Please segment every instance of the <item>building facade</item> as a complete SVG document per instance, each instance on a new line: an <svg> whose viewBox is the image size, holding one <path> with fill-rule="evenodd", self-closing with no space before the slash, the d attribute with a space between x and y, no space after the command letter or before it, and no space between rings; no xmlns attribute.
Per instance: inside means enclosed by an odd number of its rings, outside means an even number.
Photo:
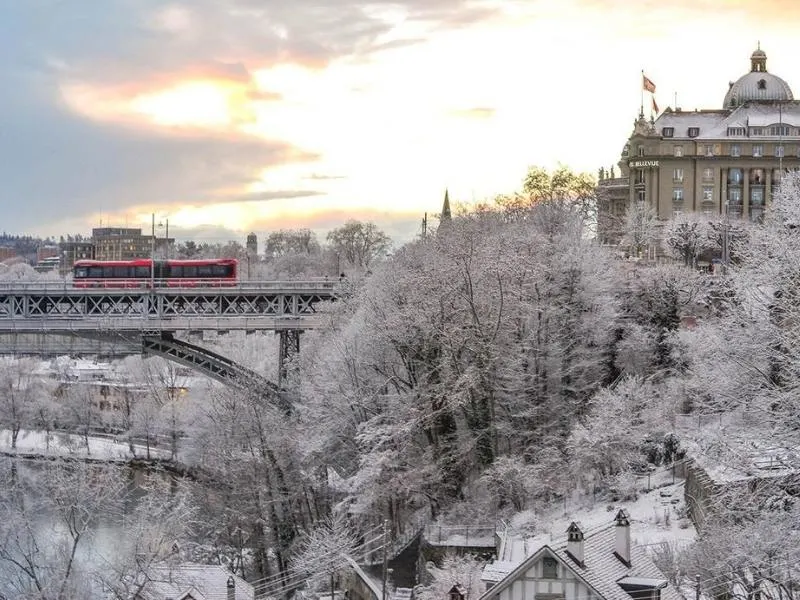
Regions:
<svg viewBox="0 0 800 600"><path fill-rule="evenodd" d="M784 171L800 167L800 102L794 100L792 91L787 82L767 70L767 55L759 48L750 56L750 71L729 84L720 108L686 111L676 107L668 108L654 120L647 121L641 113L635 122L633 132L624 148L620 162L622 177L600 183L601 197L604 187L615 188L604 195L610 199L601 204L599 223L614 221L613 213L620 214L622 202L632 207L635 203L651 207L662 220L690 212L756 220L761 218ZM627 195L620 194L620 186L627 186ZM609 233L601 228L601 238Z"/></svg>
<svg viewBox="0 0 800 600"><path fill-rule="evenodd" d="M81 236L68 236L66 240L62 238L59 244L59 250L61 254L60 269L62 274L71 272L74 262L78 260L94 258L94 243L89 239L84 238Z"/></svg>
<svg viewBox="0 0 800 600"><path fill-rule="evenodd" d="M94 244L95 260L127 260L135 258L146 258L151 256L153 240L152 236L143 236L140 228L101 227L92 229L92 239Z"/></svg>

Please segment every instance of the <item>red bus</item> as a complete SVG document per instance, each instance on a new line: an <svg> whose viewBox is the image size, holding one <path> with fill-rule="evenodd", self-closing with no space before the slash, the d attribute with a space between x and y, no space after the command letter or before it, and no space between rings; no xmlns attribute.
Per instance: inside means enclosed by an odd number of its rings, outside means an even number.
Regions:
<svg viewBox="0 0 800 600"><path fill-rule="evenodd" d="M236 285L238 276L238 260L233 258L188 260L175 259L154 261L148 258L114 261L78 260L73 264L73 288L131 288L150 287L151 283L157 287L222 287Z"/></svg>

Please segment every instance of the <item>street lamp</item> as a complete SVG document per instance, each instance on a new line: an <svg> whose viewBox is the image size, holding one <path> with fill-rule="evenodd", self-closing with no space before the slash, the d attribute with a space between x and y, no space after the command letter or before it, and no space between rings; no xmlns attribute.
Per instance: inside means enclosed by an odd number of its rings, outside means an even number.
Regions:
<svg viewBox="0 0 800 600"><path fill-rule="evenodd" d="M164 255L165 259L169 260L169 245L170 247L169 238L169 221L168 217L165 217L165 244ZM158 225L160 229L163 225L160 221Z"/></svg>
<svg viewBox="0 0 800 600"><path fill-rule="evenodd" d="M155 213L151 213L151 254L150 258L151 260L150 287L152 291L155 286L155 279L154 275L155 263Z"/></svg>

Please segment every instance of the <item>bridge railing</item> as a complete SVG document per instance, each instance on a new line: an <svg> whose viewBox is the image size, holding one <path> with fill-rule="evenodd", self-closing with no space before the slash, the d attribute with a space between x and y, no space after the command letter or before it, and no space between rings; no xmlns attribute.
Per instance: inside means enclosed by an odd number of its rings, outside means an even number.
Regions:
<svg viewBox="0 0 800 600"><path fill-rule="evenodd" d="M176 289L250 290L336 290L340 285L338 280L329 280L322 278L295 280L259 281L251 280L241 280L232 284L226 283L223 287L216 283L199 281L200 285L195 285L183 287L175 286L173 282L165 280L154 280L154 286L157 291ZM143 281L141 286L124 287L112 284L104 287L75 288L70 279L55 281L0 281L0 291L18 292L35 291L96 290L119 290L134 291L141 290L150 291L150 280Z"/></svg>

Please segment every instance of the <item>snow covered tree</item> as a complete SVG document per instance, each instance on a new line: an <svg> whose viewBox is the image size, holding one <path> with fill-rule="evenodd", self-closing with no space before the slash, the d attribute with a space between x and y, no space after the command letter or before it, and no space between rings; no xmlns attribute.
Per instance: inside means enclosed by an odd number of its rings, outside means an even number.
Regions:
<svg viewBox="0 0 800 600"><path fill-rule="evenodd" d="M391 246L391 239L373 223L350 220L340 227L332 230L327 235L327 240L332 250L340 256L343 264L348 264L354 267L368 269L376 259L386 254Z"/></svg>
<svg viewBox="0 0 800 600"><path fill-rule="evenodd" d="M38 362L28 359L4 358L4 364L0 370L0 427L10 431L12 448L17 448L17 441L21 428L34 426L37 404L47 391L41 377L36 372Z"/></svg>
<svg viewBox="0 0 800 600"><path fill-rule="evenodd" d="M426 567L430 581L427 585L423 585L416 589L415 596L421 600L440 600L447 597L451 589L455 586L462 588L465 598L472 599L478 598L484 593L484 584L481 579L482 572L485 562L478 559L468 554L461 556L447 554L442 560L440 566L430 563Z"/></svg>
<svg viewBox="0 0 800 600"><path fill-rule="evenodd" d="M694 267L698 258L702 252L712 246L710 235L710 227L707 219L693 214L682 214L667 222L663 234L664 249L669 252L677 259L683 261L684 266Z"/></svg>
<svg viewBox="0 0 800 600"><path fill-rule="evenodd" d="M647 248L657 240L659 228L658 216L653 209L644 203L637 202L627 210L622 228L623 242L632 257L641 257Z"/></svg>
<svg viewBox="0 0 800 600"><path fill-rule="evenodd" d="M327 586L332 600L334 596L336 575L349 566L347 558L354 558L358 545L358 537L342 515L331 515L315 523L310 531L300 538L291 560L291 568L297 580L302 581L313 590L320 590Z"/></svg>

